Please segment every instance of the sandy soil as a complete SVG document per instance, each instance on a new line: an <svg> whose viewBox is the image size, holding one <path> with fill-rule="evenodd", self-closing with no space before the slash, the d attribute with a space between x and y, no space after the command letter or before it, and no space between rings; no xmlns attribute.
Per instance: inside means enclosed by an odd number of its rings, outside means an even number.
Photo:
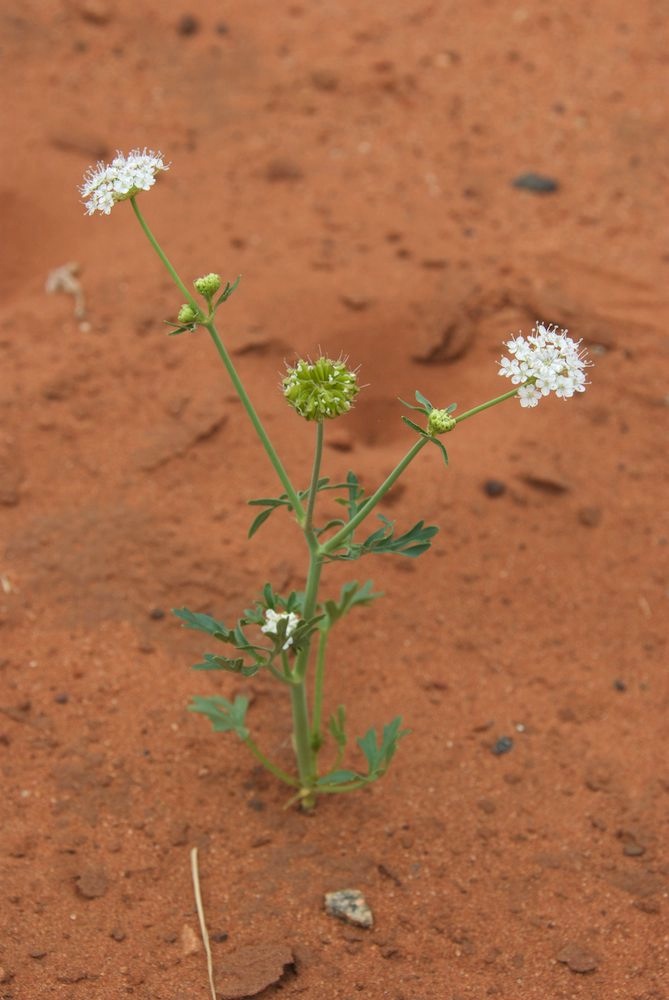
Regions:
<svg viewBox="0 0 669 1000"><path fill-rule="evenodd" d="M382 1000L666 1000L668 968L666 573L667 207L666 7L658 2L428 2L165 3L122 0L7 0L0 13L5 110L0 167L2 242L0 346L0 815L0 997L4 1000L204 1000L209 994L191 887L189 852L195 845L222 994L242 997L269 983L264 996ZM504 390L495 370L503 339L541 319L569 327L595 360L589 391L568 404L551 398L530 412L511 402L464 424L449 438L450 468L432 448L422 453L385 508L401 525L421 517L443 528L419 561L377 558L353 569L387 594L333 641L327 707L346 701L353 734L402 714L411 731L386 778L364 793L322 801L313 817L285 808L285 788L258 771L242 745L185 710L191 694L248 692L253 699L250 720L264 745L290 767L288 705L274 685L191 672L207 643L180 628L168 609L183 605L234 620L267 579L283 590L304 585L304 553L287 517L246 543L250 498L275 491L274 480L204 334L167 339L163 323L181 303L125 204L106 218L85 218L76 189L88 164L134 145L162 150L173 168L141 202L151 226L186 279L211 270L244 280L224 312L226 342L292 474L306 479L312 432L285 404L276 388L284 360L323 350L348 353L368 386L327 447L327 473L339 478L354 467L370 486L387 474L412 441L397 401L419 389L436 403L468 408ZM362 890L376 917L372 931L343 924L324 913L323 893L348 886ZM84 298L44 290L48 274L73 262ZM513 186L527 172L556 181L551 192ZM349 574L336 567L326 578L333 593ZM490 752L503 735L514 740L510 753Z"/></svg>

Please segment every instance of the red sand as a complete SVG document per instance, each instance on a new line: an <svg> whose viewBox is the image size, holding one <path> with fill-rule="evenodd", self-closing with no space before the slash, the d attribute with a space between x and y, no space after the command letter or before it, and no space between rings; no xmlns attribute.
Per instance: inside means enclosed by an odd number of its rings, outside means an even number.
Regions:
<svg viewBox="0 0 669 1000"><path fill-rule="evenodd" d="M217 966L230 978L235 963L275 980L287 950L296 966L262 996L388 1000L662 1000L667 994L667 842L666 503L663 444L666 439L666 20L658 3L434 3L200 3L193 6L101 0L10 3L0 13L6 106L0 165L3 238L0 406L0 759L3 775L0 910L1 1000L205 1000L209 995L190 879L189 848L199 847L202 888ZM221 314L227 344L293 475L306 477L312 430L286 406L276 388L283 361L319 350L348 353L367 385L354 412L334 427L325 471L338 478L354 467L372 486L412 443L398 401L419 389L436 403L467 408L505 390L495 371L502 340L540 319L560 324L587 344L596 363L585 395L524 412L514 401L468 422L447 438L451 468L426 448L385 508L403 526L422 517L443 529L419 561L381 558L327 572L331 593L353 572L387 594L333 639L327 708L347 702L352 735L402 714L411 729L387 777L365 793L322 801L313 817L285 808L286 790L261 772L235 737L218 736L185 708L191 694L251 692L250 722L263 745L290 766L288 704L274 684L193 673L189 668L208 646L168 614L181 604L233 620L269 580L283 590L304 584L300 536L280 514L248 544L249 498L275 490L273 474L244 420L205 333L168 339L161 320L174 316L181 302L124 204L108 218L85 218L75 190L90 162L134 145L162 150L173 168L141 202L147 218L185 279L213 270L244 280ZM323 912L325 891L361 888L376 917L371 932L345 926ZM77 261L87 318L76 320L71 296L43 292L49 271ZM558 191L540 195L511 185L529 170L556 179ZM503 734L515 740L511 752L495 757L489 748ZM483 489L489 479L507 487L493 499Z"/></svg>

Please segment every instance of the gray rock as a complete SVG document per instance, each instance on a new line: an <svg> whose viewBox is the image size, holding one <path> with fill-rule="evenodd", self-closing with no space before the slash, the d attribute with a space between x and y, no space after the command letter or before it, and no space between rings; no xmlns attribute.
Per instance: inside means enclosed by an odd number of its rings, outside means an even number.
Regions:
<svg viewBox="0 0 669 1000"><path fill-rule="evenodd" d="M355 889L343 889L343 890L325 893L325 909L328 914L355 925L370 929L373 925L373 915L361 892Z"/></svg>

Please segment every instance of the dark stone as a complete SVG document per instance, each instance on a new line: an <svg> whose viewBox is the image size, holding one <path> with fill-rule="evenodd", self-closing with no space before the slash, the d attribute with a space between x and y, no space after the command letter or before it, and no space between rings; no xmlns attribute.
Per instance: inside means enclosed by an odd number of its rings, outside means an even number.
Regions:
<svg viewBox="0 0 669 1000"><path fill-rule="evenodd" d="M503 495L506 491L507 487L503 482L493 479L484 481L483 490L486 495L491 498L495 498Z"/></svg>
<svg viewBox="0 0 669 1000"><path fill-rule="evenodd" d="M512 185L516 188L526 190L533 193L542 194L552 193L558 190L559 186L558 182L553 178L533 172L528 172L518 176L512 181Z"/></svg>
<svg viewBox="0 0 669 1000"><path fill-rule="evenodd" d="M176 30L179 35L186 36L191 36L196 34L200 29L200 22L194 15L188 14L184 14L178 21Z"/></svg>
<svg viewBox="0 0 669 1000"><path fill-rule="evenodd" d="M496 755L501 755L510 752L513 747L513 739L508 736L501 736L491 748L491 752Z"/></svg>

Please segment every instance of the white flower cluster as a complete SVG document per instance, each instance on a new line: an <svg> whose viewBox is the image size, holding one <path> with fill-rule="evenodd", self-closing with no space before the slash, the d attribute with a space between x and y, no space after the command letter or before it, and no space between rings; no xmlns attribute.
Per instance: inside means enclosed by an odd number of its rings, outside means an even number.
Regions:
<svg viewBox="0 0 669 1000"><path fill-rule="evenodd" d="M518 397L522 407L535 407L542 397L553 391L558 398L568 399L577 392L584 392L587 383L585 369L592 363L586 359L586 351L580 348L580 341L576 342L567 336L567 330L558 331L556 326L537 323L528 337L519 336L508 341L505 345L511 357L502 357L498 374L510 378L514 385L520 385Z"/></svg>
<svg viewBox="0 0 669 1000"><path fill-rule="evenodd" d="M292 634L295 630L300 620L298 615L292 612L277 612L272 609L265 610L265 617L266 623L261 627L261 631L266 634L273 635L278 635L278 623L282 620L287 619L286 634L286 640L281 649L286 650L293 644Z"/></svg>
<svg viewBox="0 0 669 1000"><path fill-rule="evenodd" d="M86 174L80 192L85 201L86 213L91 215L97 212L108 216L116 203L131 198L139 192L148 190L154 185L157 173L170 169L164 162L161 153L148 150L133 149L127 156L119 152L109 165L99 162L95 168L91 167Z"/></svg>

